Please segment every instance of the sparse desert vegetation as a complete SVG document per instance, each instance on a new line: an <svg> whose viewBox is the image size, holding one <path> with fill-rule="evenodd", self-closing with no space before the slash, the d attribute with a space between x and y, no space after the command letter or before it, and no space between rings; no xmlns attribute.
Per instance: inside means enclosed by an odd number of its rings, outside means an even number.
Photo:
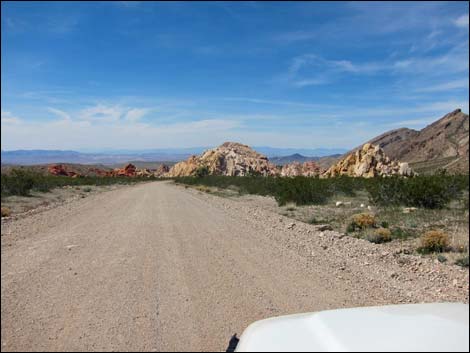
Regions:
<svg viewBox="0 0 470 353"><path fill-rule="evenodd" d="M85 198L87 194L90 194L98 189L102 191L107 190L115 186L133 184L145 181L156 180L156 177L134 177L88 176L84 176L72 178L67 176L59 176L41 173L31 168L24 167L20 168L14 168L1 175L1 185L2 217L7 217L42 207L49 207L60 203L76 196L80 198Z"/></svg>
<svg viewBox="0 0 470 353"><path fill-rule="evenodd" d="M425 252L442 252L448 248L450 244L449 237L446 233L441 230L430 230L422 235L420 239L421 243L419 250Z"/></svg>
<svg viewBox="0 0 470 353"><path fill-rule="evenodd" d="M2 205L1 210L1 217L9 217L11 214L11 210L7 207L3 207Z"/></svg>
<svg viewBox="0 0 470 353"><path fill-rule="evenodd" d="M291 178L269 177L239 177L217 176L212 175L203 177L186 177L174 178L177 183L189 185L201 185L225 189L234 186L240 194L253 194L265 196L273 196L281 207L289 202L299 205L324 204L334 196L354 196L363 191L367 192L369 200L368 201L377 206L389 207L396 206L412 206L429 209L441 209L445 207L453 200L463 200L468 197L469 175L442 175L420 176L409 178L396 177L378 178L357 178L345 176L325 179L299 176Z"/></svg>
<svg viewBox="0 0 470 353"><path fill-rule="evenodd" d="M337 231L384 246L389 243L393 246L402 247L422 256L436 257L446 257L448 264L465 264L461 253L468 253L468 175L440 175L417 176L412 178L374 178L370 179L345 177L323 179L302 177L288 178L262 177L235 177L213 176L175 178L177 183L204 189L210 188L212 194L229 197L238 197L246 195L272 196L276 201L276 210L279 214L314 225L323 225L327 224ZM424 247L421 239L428 239Z"/></svg>
<svg viewBox="0 0 470 353"><path fill-rule="evenodd" d="M2 174L1 179L1 198L11 196L28 196L32 191L45 192L57 187L91 185L100 186L116 184L129 184L157 179L153 177L135 177L131 178L125 177L87 176L73 178L65 176L59 176L43 174L25 169L13 169L7 174Z"/></svg>

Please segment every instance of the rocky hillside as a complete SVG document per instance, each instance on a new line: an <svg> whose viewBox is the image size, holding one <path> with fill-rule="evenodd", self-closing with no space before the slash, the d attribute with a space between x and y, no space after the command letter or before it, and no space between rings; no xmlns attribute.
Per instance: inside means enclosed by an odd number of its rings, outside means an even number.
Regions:
<svg viewBox="0 0 470 353"><path fill-rule="evenodd" d="M275 175L277 171L276 167L268 161L267 157L255 151L247 145L233 142L227 142L216 148L207 150L201 156L191 156L188 160L175 164L165 176L171 177L188 176L195 175L197 171L203 169L212 175L243 176L251 174L270 175Z"/></svg>
<svg viewBox="0 0 470 353"><path fill-rule="evenodd" d="M469 164L469 116L458 109L457 109L419 131L404 128L387 132L369 141L371 143L380 146L391 159L396 159L401 161L408 162L413 166L419 167L424 170L431 171L440 168L446 169L452 171L468 172Z"/></svg>
<svg viewBox="0 0 470 353"><path fill-rule="evenodd" d="M325 177L333 177L343 175L358 177L370 177L390 175L398 175L409 176L413 175L413 172L406 162L402 163L390 159L379 146L375 146L369 143L366 143L359 149L351 153L337 163L330 167L322 176Z"/></svg>

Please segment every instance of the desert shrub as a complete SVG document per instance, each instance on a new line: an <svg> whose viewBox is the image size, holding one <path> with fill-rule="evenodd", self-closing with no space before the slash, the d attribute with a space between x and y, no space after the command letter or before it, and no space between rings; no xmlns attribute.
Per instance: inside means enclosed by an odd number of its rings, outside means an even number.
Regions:
<svg viewBox="0 0 470 353"><path fill-rule="evenodd" d="M382 221L381 223L381 227L384 228L389 228L389 223L386 221Z"/></svg>
<svg viewBox="0 0 470 353"><path fill-rule="evenodd" d="M156 180L154 177L113 177L91 176L86 176L74 178L63 176L46 175L22 169L14 169L8 174L1 174L1 197L14 195L27 196L33 191L46 192L56 187L86 185L95 185L130 184L143 181Z"/></svg>
<svg viewBox="0 0 470 353"><path fill-rule="evenodd" d="M277 182L276 189L274 191L274 196L279 205L284 205L289 202L294 202L298 205L317 204L325 204L329 198L333 195L333 191L329 188L325 179L319 179L303 177L296 177L292 178L277 178Z"/></svg>
<svg viewBox="0 0 470 353"><path fill-rule="evenodd" d="M13 169L9 175L2 175L1 180L1 192L2 196L17 195L24 196L28 196L35 183L34 178L35 174L24 170L18 169Z"/></svg>
<svg viewBox="0 0 470 353"><path fill-rule="evenodd" d="M375 230L375 232L366 236L366 239L370 241L371 242L378 244L390 241L392 240L391 236L391 232L389 229L385 228L380 228Z"/></svg>
<svg viewBox="0 0 470 353"><path fill-rule="evenodd" d="M207 176L209 174L209 170L207 166L201 166L196 169L195 174L196 177L201 178Z"/></svg>
<svg viewBox="0 0 470 353"><path fill-rule="evenodd" d="M1 207L1 217L9 217L11 214L11 210L7 207Z"/></svg>
<svg viewBox="0 0 470 353"><path fill-rule="evenodd" d="M439 254L437 257L437 260L441 263L443 263L447 261L447 258L443 255Z"/></svg>
<svg viewBox="0 0 470 353"><path fill-rule="evenodd" d="M447 234L442 231L438 230L431 230L422 235L421 239L421 243L420 250L423 252L441 252L446 249L449 245L449 238Z"/></svg>
<svg viewBox="0 0 470 353"><path fill-rule="evenodd" d="M403 205L435 209L439 209L445 207L452 199L456 199L460 197L463 190L468 190L468 176L462 175L449 176L445 175L433 175L431 176L422 176L411 178L390 177L381 179L377 178L373 179L367 186L370 200L375 204L383 206L390 206Z"/></svg>
<svg viewBox="0 0 470 353"><path fill-rule="evenodd" d="M404 229L399 227L395 227L391 229L391 233L392 239L399 239L403 240L407 239L411 237L416 237L416 231L413 231L408 229Z"/></svg>
<svg viewBox="0 0 470 353"><path fill-rule="evenodd" d="M203 185L221 188L234 188L241 194L253 194L265 196L273 196L281 206L291 202L298 205L317 204L324 204L332 197L336 195L347 195L354 196L357 191L366 190L372 203L381 206L394 206L401 205L430 208L444 208L450 200L462 197L462 190L468 190L468 175L454 175L420 176L411 178L393 177L381 178L356 178L343 176L333 178L297 177L290 178L274 177L265 177L257 175L242 176L221 176L207 175L207 170L203 167L196 174L200 177L184 177L174 178L175 182L190 185Z"/></svg>
<svg viewBox="0 0 470 353"><path fill-rule="evenodd" d="M353 231L358 230L362 230L370 227L374 227L376 224L376 220L374 215L366 213L359 213L361 214L356 214L352 216L352 220L349 225L351 230Z"/></svg>
<svg viewBox="0 0 470 353"><path fill-rule="evenodd" d="M469 256L464 257L460 258L455 261L455 264L460 266L463 267L467 267L468 269L469 265Z"/></svg>

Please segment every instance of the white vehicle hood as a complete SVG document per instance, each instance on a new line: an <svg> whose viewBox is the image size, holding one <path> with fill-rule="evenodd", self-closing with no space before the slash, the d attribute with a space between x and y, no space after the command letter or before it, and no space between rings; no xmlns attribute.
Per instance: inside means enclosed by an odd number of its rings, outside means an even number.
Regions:
<svg viewBox="0 0 470 353"><path fill-rule="evenodd" d="M420 304L398 305L331 310L313 313L284 316L258 321L250 325L243 333L236 349L237 352L256 351L401 351L469 351L469 304L445 303L439 304Z"/></svg>

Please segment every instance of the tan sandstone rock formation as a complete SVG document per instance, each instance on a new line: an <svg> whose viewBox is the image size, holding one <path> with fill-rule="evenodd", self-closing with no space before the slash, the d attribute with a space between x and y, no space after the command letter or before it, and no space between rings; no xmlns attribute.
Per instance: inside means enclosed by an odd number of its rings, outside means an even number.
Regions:
<svg viewBox="0 0 470 353"><path fill-rule="evenodd" d="M161 177L165 175L165 174L169 172L170 168L166 165L164 164L160 164L157 169L154 171L153 175L156 177Z"/></svg>
<svg viewBox="0 0 470 353"><path fill-rule="evenodd" d="M401 163L397 161L391 161L389 157L385 156L384 152L379 146L375 146L369 143L365 143L361 148L350 154L336 164L329 168L322 176L325 177L333 177L343 175L358 177L364 177L368 178L378 176L388 176L393 175L412 176L414 173L408 165L408 163Z"/></svg>
<svg viewBox="0 0 470 353"><path fill-rule="evenodd" d="M135 173L135 176L142 177L148 177L153 176L153 172L146 168L142 168L144 169L137 169Z"/></svg>
<svg viewBox="0 0 470 353"><path fill-rule="evenodd" d="M255 151L247 145L231 142L226 142L219 147L205 151L201 156L191 156L188 160L175 164L165 176L174 177L195 175L199 168L207 168L208 175L244 176L252 174L267 175L274 175L278 173L276 167L268 161L267 157Z"/></svg>

